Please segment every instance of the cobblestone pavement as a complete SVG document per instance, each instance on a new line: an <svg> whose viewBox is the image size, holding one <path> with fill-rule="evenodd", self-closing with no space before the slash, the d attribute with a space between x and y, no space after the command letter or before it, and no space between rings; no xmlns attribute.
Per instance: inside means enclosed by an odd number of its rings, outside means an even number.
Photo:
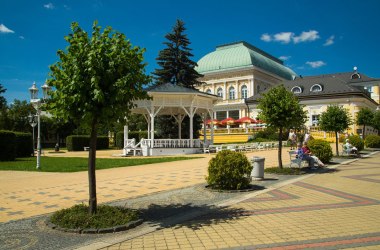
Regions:
<svg viewBox="0 0 380 250"><path fill-rule="evenodd" d="M317 174L262 193L242 200L221 209L200 216L189 221L155 231L139 237L132 238L104 248L109 250L120 249L262 249L351 249L380 249L380 154L375 154L367 158L341 165L337 169L321 174Z"/></svg>

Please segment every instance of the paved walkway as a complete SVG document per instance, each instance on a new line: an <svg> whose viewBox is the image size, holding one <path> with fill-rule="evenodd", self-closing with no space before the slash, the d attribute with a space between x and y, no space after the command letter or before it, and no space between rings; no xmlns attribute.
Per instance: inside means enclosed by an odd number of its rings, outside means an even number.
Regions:
<svg viewBox="0 0 380 250"><path fill-rule="evenodd" d="M370 157L342 165L328 173L312 175L276 189L268 189L260 194L254 193L212 214L207 214L190 221L166 228L138 237L115 244L105 248L110 250L119 249L222 249L230 248L239 249L340 249L344 248L361 249L380 249L380 154L376 154Z"/></svg>
<svg viewBox="0 0 380 250"><path fill-rule="evenodd" d="M171 204L171 210L157 206L150 210L155 213L152 218L160 217L130 231L104 235L78 235L59 232L46 228L43 223L43 217L38 216L82 201L87 203L87 173L48 173L1 171L0 180L0 220L8 223L0 223L0 249L12 249L17 246L23 249L104 249L286 249L304 249L308 248L321 249L380 249L380 153L346 163L322 172L289 179L268 180L262 183L267 187L263 190L218 198L203 189L209 155L204 158L177 162L111 169L97 171L98 195L99 202L115 201L120 200L120 205L150 205L159 199ZM277 150L249 153L248 156L265 156L266 166L277 165ZM199 198L207 203L215 206L196 206L190 210L190 204L197 204ZM284 152L284 164L288 163L288 153ZM178 213L169 214L179 207L183 210ZM38 217L10 222L6 221L32 217ZM136 202L129 204L128 200Z"/></svg>
<svg viewBox="0 0 380 250"><path fill-rule="evenodd" d="M88 199L88 175L86 171L73 173L30 172L14 171L0 171L0 222L5 222L53 212L63 208L67 208L79 203L87 203ZM149 194L161 191L166 191L191 186L197 184L204 183L207 170L208 162L215 154L206 154L204 155L195 155L203 158L189 160L146 165L120 168L116 168L96 171L97 185L97 197L99 203L103 203L122 199L126 199ZM266 167L277 166L277 150L269 150L247 153L247 157L258 156L266 157L265 163ZM98 151L97 157L112 157L116 153L120 154L121 150L113 151ZM68 156L85 157L89 153L83 152L71 152L63 154L56 154L55 156ZM283 164L289 164L289 157L287 151L283 149ZM48 154L46 155L53 156L55 154Z"/></svg>

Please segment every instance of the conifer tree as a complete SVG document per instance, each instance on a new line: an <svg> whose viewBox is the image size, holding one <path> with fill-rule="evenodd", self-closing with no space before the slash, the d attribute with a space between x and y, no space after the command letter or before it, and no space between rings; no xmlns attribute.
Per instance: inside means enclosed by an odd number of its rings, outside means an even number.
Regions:
<svg viewBox="0 0 380 250"><path fill-rule="evenodd" d="M160 51L158 56L156 59L160 68L156 69L153 74L157 85L166 83L170 83L187 87L193 88L201 83L197 80L203 76L197 72L194 68L198 64L190 59L193 55L189 46L190 42L187 36L184 32L186 29L183 21L177 20L171 32L164 37L168 40L164 43L167 47Z"/></svg>

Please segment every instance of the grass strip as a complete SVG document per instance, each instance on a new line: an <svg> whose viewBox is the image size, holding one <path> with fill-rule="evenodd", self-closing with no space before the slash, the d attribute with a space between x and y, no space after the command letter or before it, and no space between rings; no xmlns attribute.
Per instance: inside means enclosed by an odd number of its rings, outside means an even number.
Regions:
<svg viewBox="0 0 380 250"><path fill-rule="evenodd" d="M42 156L40 166L42 172L71 172L88 171L88 158L70 157L46 157ZM96 170L115 168L150 164L168 162L187 160L199 158L202 157L161 157L159 158L120 158L116 159L100 158L96 159ZM28 157L26 158L18 158L14 161L0 161L0 170L28 171L36 171L36 157Z"/></svg>

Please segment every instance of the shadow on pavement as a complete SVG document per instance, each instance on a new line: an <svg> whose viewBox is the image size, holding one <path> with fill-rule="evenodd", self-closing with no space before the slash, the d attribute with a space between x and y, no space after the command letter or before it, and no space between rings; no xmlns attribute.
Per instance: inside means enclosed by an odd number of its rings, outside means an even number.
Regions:
<svg viewBox="0 0 380 250"><path fill-rule="evenodd" d="M205 205L198 206L188 203L190 204L178 204L162 205L152 204L145 208L139 210L143 218L146 222L158 225L162 228L174 227L187 227L195 230L207 225L216 224L222 222L238 219L246 214L244 209L228 207L221 207ZM176 220L176 218L182 217L182 221ZM181 216L186 214L192 214L192 216Z"/></svg>

